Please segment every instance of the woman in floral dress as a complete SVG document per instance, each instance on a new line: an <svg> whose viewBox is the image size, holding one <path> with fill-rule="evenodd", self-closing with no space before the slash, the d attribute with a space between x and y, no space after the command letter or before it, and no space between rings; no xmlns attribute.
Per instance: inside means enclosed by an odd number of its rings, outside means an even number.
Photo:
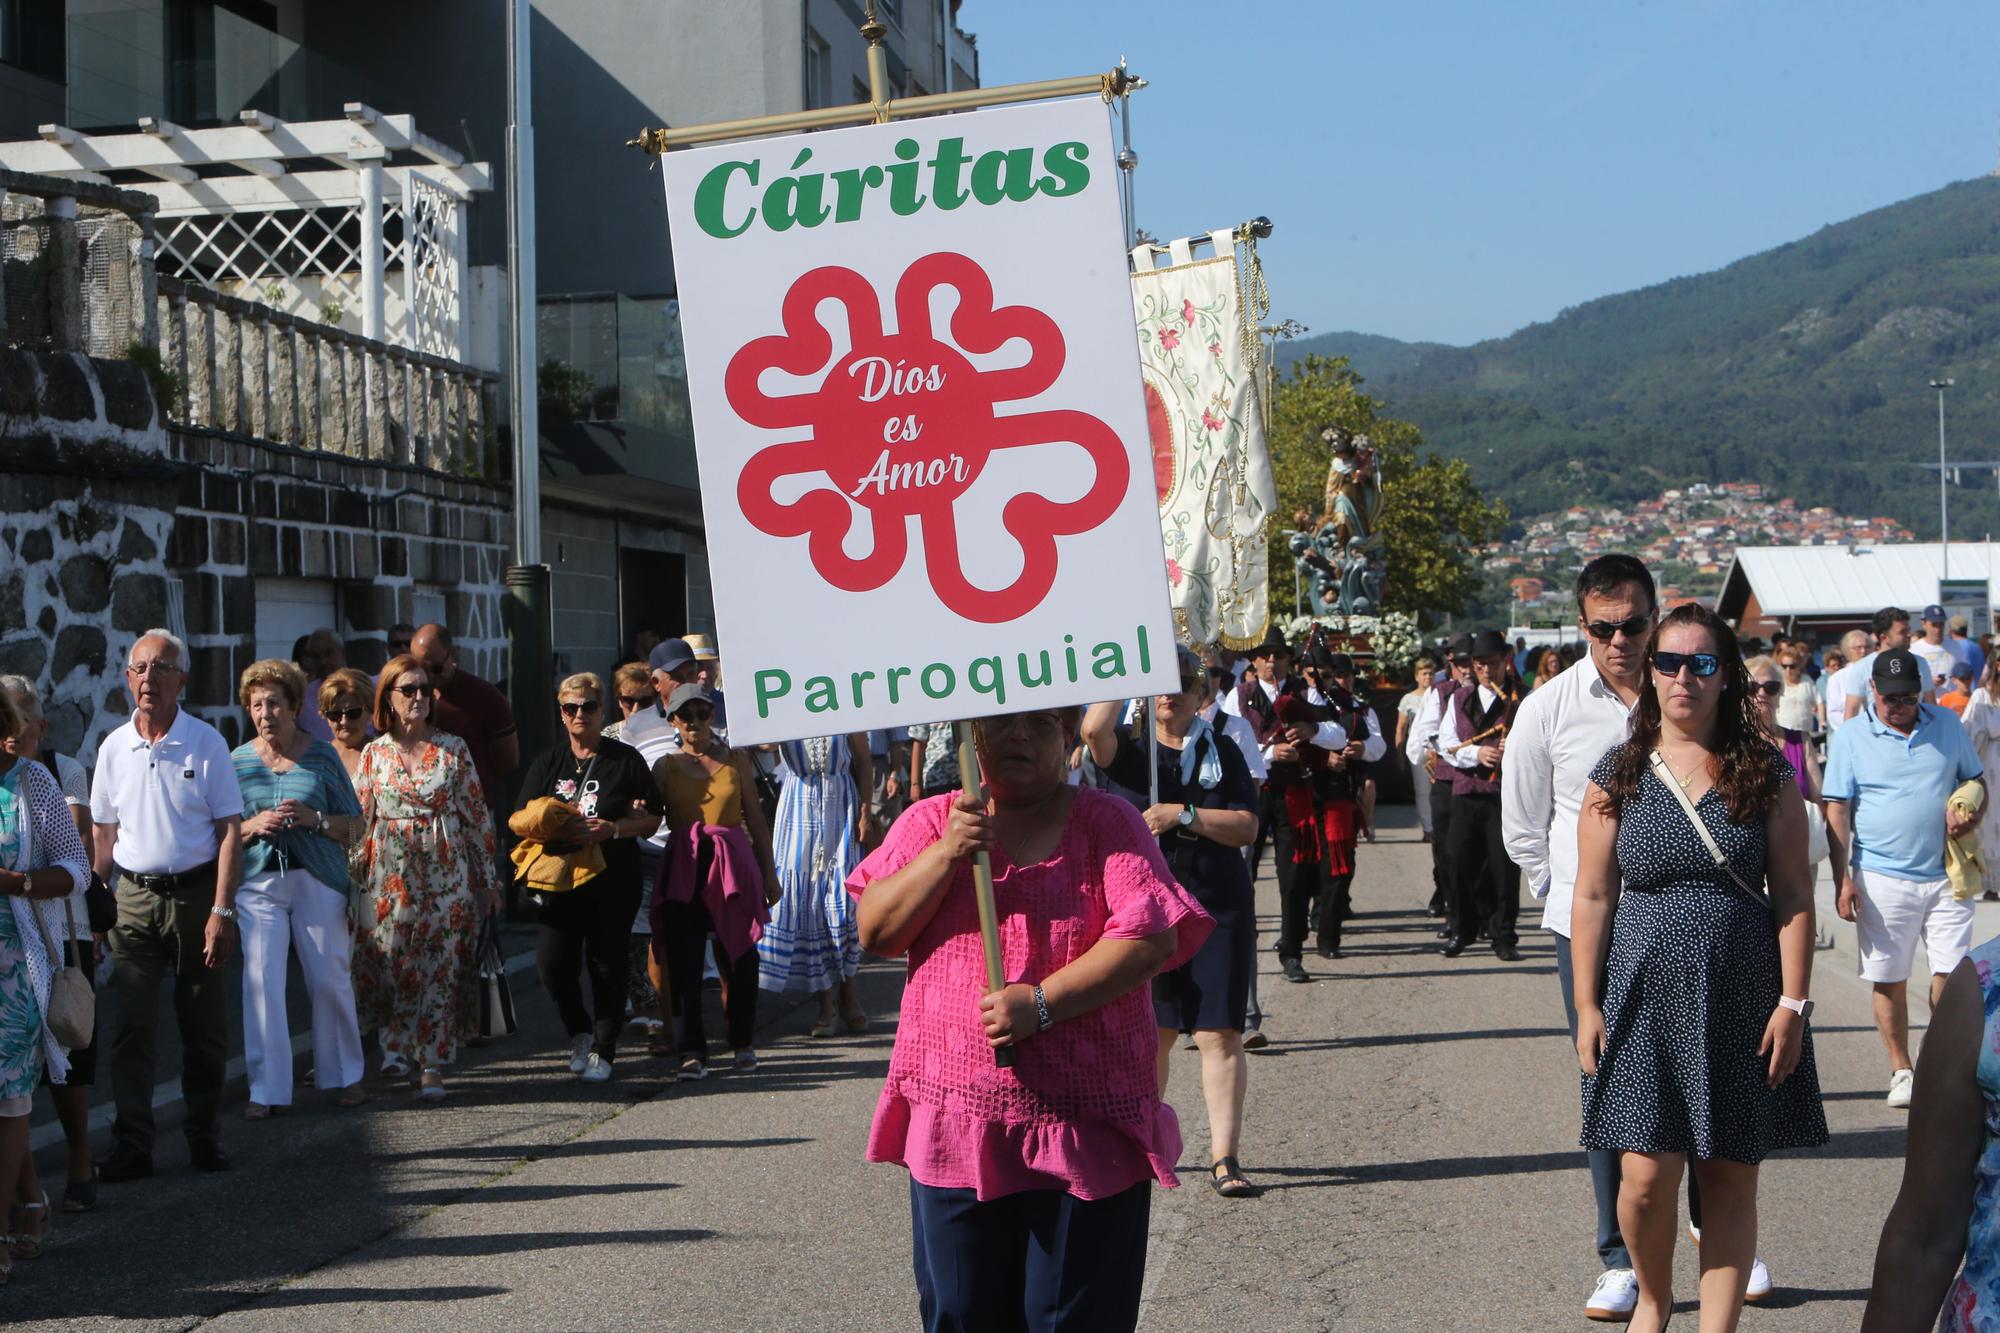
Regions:
<svg viewBox="0 0 2000 1333"><path fill-rule="evenodd" d="M476 945L481 920L500 904L494 880L495 829L468 750L461 738L432 728L433 687L420 660L406 654L386 664L373 705L379 737L367 746L355 783L369 827L362 857L367 911L357 934L353 968L362 1025L379 1027L384 1074L418 1073L420 1098L434 1102L445 1096L442 1067L454 1058L459 1038L470 1033L478 1017Z"/></svg>
<svg viewBox="0 0 2000 1333"><path fill-rule="evenodd" d="M859 793L873 791L872 762L866 733L786 742L779 748L790 775L779 798L772 836L781 895L758 942L761 988L775 992L805 991L817 995L819 1012L809 1034L820 1038L833 1034L837 1018L852 1032L866 1031L867 1021L853 985L861 957L853 903L844 882L860 861L871 830L869 806Z"/></svg>

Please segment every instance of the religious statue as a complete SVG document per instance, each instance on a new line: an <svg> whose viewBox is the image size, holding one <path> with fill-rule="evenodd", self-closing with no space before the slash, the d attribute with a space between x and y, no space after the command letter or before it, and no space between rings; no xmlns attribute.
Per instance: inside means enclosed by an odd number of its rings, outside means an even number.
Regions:
<svg viewBox="0 0 2000 1333"><path fill-rule="evenodd" d="M1314 615L1379 616L1386 571L1379 522L1382 504L1382 484L1372 444L1366 435L1352 435L1337 425L1327 425L1319 432L1332 454L1324 500L1324 510L1317 520L1302 512L1297 519L1298 530L1289 541L1290 549L1309 569L1313 588L1312 605Z"/></svg>

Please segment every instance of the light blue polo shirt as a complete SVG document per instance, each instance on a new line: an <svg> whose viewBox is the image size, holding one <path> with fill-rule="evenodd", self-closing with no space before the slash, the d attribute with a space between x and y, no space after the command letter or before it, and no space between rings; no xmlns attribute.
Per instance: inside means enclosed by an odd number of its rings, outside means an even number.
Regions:
<svg viewBox="0 0 2000 1333"><path fill-rule="evenodd" d="M1908 737L1882 723L1870 705L1848 726L1840 728L1832 737L1822 795L1849 803L1853 829L1850 864L1912 882L1940 879L1945 876L1945 805L1952 792L1965 781L1982 775L1982 765L1958 716L1932 704L1920 704L1918 722Z"/></svg>

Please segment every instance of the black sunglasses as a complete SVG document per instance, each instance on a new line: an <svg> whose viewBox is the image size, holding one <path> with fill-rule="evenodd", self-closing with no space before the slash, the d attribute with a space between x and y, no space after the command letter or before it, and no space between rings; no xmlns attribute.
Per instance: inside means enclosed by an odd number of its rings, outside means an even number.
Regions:
<svg viewBox="0 0 2000 1333"><path fill-rule="evenodd" d="M705 704L688 704L679 709L672 717L692 723L707 722L713 718L713 710L712 706Z"/></svg>
<svg viewBox="0 0 2000 1333"><path fill-rule="evenodd" d="M430 697L434 692L434 687L429 684L420 684L416 685L397 685L393 687L394 692L406 698L423 697Z"/></svg>
<svg viewBox="0 0 2000 1333"><path fill-rule="evenodd" d="M653 704L657 698L656 694L648 693L641 695L629 696L620 694L617 700L623 708L636 709Z"/></svg>
<svg viewBox="0 0 2000 1333"><path fill-rule="evenodd" d="M337 724L344 724L352 720L366 715L367 710L358 706L345 708L338 708L324 711L323 716L330 722Z"/></svg>
<svg viewBox="0 0 2000 1333"><path fill-rule="evenodd" d="M1652 625L1652 612L1641 615L1637 615L1620 622L1592 621L1585 624L1586 631L1594 638L1608 643L1617 634L1622 631L1627 639L1636 639Z"/></svg>
<svg viewBox="0 0 2000 1333"><path fill-rule="evenodd" d="M1769 696L1776 697L1782 694L1785 687L1781 681L1766 680L1751 683L1752 692L1761 692Z"/></svg>
<svg viewBox="0 0 2000 1333"><path fill-rule="evenodd" d="M559 708L564 716L586 716L598 713L600 706L599 700L586 700L579 702L559 702Z"/></svg>
<svg viewBox="0 0 2000 1333"><path fill-rule="evenodd" d="M1919 695L1915 693L1882 694L1878 692L1877 697L1877 708L1903 705L1908 704L1913 706L1919 702Z"/></svg>
<svg viewBox="0 0 2000 1333"><path fill-rule="evenodd" d="M1670 677L1678 676L1684 667L1691 670L1695 676L1703 678L1711 677L1719 670L1720 660L1716 655L1708 653L1682 653L1659 651L1654 655L1654 669L1661 674Z"/></svg>

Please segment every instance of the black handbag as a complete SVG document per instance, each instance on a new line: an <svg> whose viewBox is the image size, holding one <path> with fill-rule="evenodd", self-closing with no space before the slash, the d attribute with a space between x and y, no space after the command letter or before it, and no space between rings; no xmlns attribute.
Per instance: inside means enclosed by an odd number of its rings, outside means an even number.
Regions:
<svg viewBox="0 0 2000 1333"><path fill-rule="evenodd" d="M88 928L93 935L107 935L117 923L117 912L115 896L100 876L93 874L85 895L86 911Z"/></svg>
<svg viewBox="0 0 2000 1333"><path fill-rule="evenodd" d="M487 1038L513 1035L518 1027L511 990L499 944L497 915L488 915L482 927L477 952L480 980L480 1035Z"/></svg>

